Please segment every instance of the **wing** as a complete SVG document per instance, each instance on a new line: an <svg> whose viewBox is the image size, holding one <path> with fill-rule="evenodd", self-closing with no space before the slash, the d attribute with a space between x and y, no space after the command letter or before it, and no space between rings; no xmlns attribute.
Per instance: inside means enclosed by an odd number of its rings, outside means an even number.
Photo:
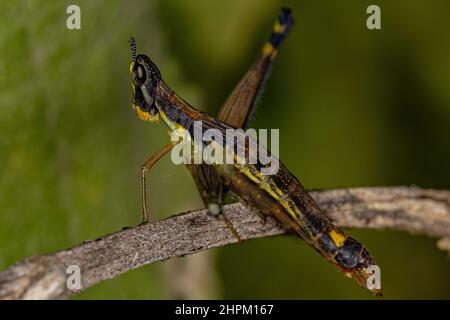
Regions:
<svg viewBox="0 0 450 320"><path fill-rule="evenodd" d="M222 122L235 128L246 128L254 115L265 84L270 73L271 67L276 57L280 46L288 34L293 24L291 12L289 9L283 8L274 25L272 33L268 41L264 45L256 61L253 65L242 78L219 111L218 118ZM214 167L203 164L188 167L195 181L203 201L206 205L211 201L219 200L221 202L222 199L217 199L218 195L223 194L221 184L215 171Z"/></svg>

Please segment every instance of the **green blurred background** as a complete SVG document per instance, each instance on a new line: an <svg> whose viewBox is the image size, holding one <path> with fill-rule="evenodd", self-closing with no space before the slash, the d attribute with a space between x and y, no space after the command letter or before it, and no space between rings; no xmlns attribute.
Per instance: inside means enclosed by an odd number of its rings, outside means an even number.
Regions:
<svg viewBox="0 0 450 320"><path fill-rule="evenodd" d="M450 3L446 0L334 1L330 0L276 1L245 0L227 1L36 1L1 1L0 10L0 271L23 257L61 249L140 222L139 169L144 160L167 142L167 129L162 125L152 126L139 120L130 106L129 35L135 35L139 51L148 54L156 61L166 81L185 99L202 110L215 114L237 81L253 61L270 32L281 5L292 6L296 25L277 58L253 127L281 129L280 157L308 188L399 185L414 185L433 188L450 188ZM366 292L344 277L312 250L295 237L285 236L253 241L144 267L98 285L81 294L77 298L288 298L371 298ZM349 230L352 234L369 248L381 266L385 298L450 298L450 258L435 246L436 239L389 231ZM203 205L185 167L173 165L166 156L150 174L150 202L154 220ZM379 4L382 14L382 30L369 31L366 27L366 8L371 4ZM81 30L66 30L66 7L74 3L81 7Z"/></svg>

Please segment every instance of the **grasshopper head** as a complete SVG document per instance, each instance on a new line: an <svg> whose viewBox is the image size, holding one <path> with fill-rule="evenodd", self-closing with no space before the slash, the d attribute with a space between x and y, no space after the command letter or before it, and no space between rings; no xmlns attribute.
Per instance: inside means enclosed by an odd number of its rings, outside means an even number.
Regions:
<svg viewBox="0 0 450 320"><path fill-rule="evenodd" d="M132 105L140 119L147 121L154 122L158 121L158 109L155 104L155 96L157 87L161 78L160 73L158 69L148 56L140 54L136 55L136 41L132 37L130 41L132 56L132 61L130 66L130 70L132 81Z"/></svg>

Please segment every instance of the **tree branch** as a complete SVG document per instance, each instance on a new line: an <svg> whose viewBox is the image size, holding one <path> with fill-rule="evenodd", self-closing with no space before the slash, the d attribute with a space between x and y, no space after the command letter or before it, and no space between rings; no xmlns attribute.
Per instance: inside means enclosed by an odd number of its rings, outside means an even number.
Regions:
<svg viewBox="0 0 450 320"><path fill-rule="evenodd" d="M67 298L104 280L113 278L132 269L174 257L180 257L211 248L223 246L238 242L222 220L208 216L205 210L181 214L149 224L123 230L92 241L86 241L76 247L45 255L31 257L18 262L0 274L0 299L56 299ZM340 227L401 230L416 234L422 234L439 239L438 246L450 253L450 191L442 191L409 187L376 187L315 191L311 194L328 215ZM271 218L263 225L259 216L239 203L224 206L224 212L238 231L243 240L283 234L287 232ZM69 290L66 285L67 275L66 270L69 265L77 265L81 269L81 290Z"/></svg>

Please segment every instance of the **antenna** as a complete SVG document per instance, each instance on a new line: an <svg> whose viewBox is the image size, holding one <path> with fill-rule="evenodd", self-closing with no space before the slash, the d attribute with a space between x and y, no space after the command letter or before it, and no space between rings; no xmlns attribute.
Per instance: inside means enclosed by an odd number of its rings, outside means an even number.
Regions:
<svg viewBox="0 0 450 320"><path fill-rule="evenodd" d="M129 41L131 50L131 54L132 62L135 62L136 60L137 54L136 45L136 41L134 37L131 37Z"/></svg>

